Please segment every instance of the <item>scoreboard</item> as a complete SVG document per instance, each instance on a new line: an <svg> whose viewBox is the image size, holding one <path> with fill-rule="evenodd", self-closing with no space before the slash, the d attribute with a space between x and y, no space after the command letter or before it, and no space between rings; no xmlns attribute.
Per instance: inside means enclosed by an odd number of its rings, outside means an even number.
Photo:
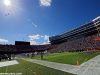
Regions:
<svg viewBox="0 0 100 75"><path fill-rule="evenodd" d="M15 45L30 45L30 42L22 41L15 41Z"/></svg>

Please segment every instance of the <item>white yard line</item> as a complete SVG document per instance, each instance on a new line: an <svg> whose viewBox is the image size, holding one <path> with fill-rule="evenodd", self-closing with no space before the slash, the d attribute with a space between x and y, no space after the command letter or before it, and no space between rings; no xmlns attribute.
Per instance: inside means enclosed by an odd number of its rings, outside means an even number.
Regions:
<svg viewBox="0 0 100 75"><path fill-rule="evenodd" d="M12 61L0 62L0 67L4 67L14 65L19 64L16 60L12 60Z"/></svg>

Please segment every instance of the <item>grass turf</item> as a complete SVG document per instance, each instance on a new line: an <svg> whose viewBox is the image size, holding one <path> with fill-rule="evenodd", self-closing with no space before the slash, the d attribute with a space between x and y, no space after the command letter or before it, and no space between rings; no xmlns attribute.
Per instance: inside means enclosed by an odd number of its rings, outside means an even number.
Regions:
<svg viewBox="0 0 100 75"><path fill-rule="evenodd" d="M32 62L23 61L25 60L18 59L17 62L18 60L19 64L7 67L0 68L0 73L22 73L22 75L72 75L74 74L67 73L57 70L50 68L39 65L31 63ZM35 71L37 74L34 74Z"/></svg>
<svg viewBox="0 0 100 75"><path fill-rule="evenodd" d="M94 52L90 53L92 52L88 53L78 52L73 52L72 54L72 52L58 53L48 54L48 56L44 56L44 59L43 60L54 62L62 63L66 64L77 65L77 60L79 63L80 64L81 64L96 56L100 54L100 51L96 51L98 52ZM35 56L37 57L32 57L35 59L41 59L40 56Z"/></svg>

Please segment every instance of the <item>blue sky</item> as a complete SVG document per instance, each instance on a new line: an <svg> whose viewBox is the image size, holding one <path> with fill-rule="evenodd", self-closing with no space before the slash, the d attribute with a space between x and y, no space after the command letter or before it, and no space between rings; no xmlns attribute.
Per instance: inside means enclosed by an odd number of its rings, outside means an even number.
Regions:
<svg viewBox="0 0 100 75"><path fill-rule="evenodd" d="M48 37L53 35L57 35L63 33L63 32L68 31L74 28L78 27L83 24L90 21L91 20L100 15L100 0L10 0L10 5L8 6L4 4L4 0L0 0L0 43L3 43L14 44L15 40L24 41L31 41L33 45L34 44L44 44L49 42Z"/></svg>

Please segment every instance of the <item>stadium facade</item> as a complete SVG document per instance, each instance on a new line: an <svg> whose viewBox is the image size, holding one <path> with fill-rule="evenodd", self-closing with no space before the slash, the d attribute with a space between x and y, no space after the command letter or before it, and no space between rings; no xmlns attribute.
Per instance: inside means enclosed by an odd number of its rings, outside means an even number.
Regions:
<svg viewBox="0 0 100 75"><path fill-rule="evenodd" d="M70 51L76 51L91 50L100 50L100 40L96 40L96 38L100 38L100 16L87 23L83 25L82 25L79 27L68 32L66 32L62 34L55 36L53 36L49 38L51 43L51 45L55 46L55 48L51 50L51 52L55 52Z"/></svg>

